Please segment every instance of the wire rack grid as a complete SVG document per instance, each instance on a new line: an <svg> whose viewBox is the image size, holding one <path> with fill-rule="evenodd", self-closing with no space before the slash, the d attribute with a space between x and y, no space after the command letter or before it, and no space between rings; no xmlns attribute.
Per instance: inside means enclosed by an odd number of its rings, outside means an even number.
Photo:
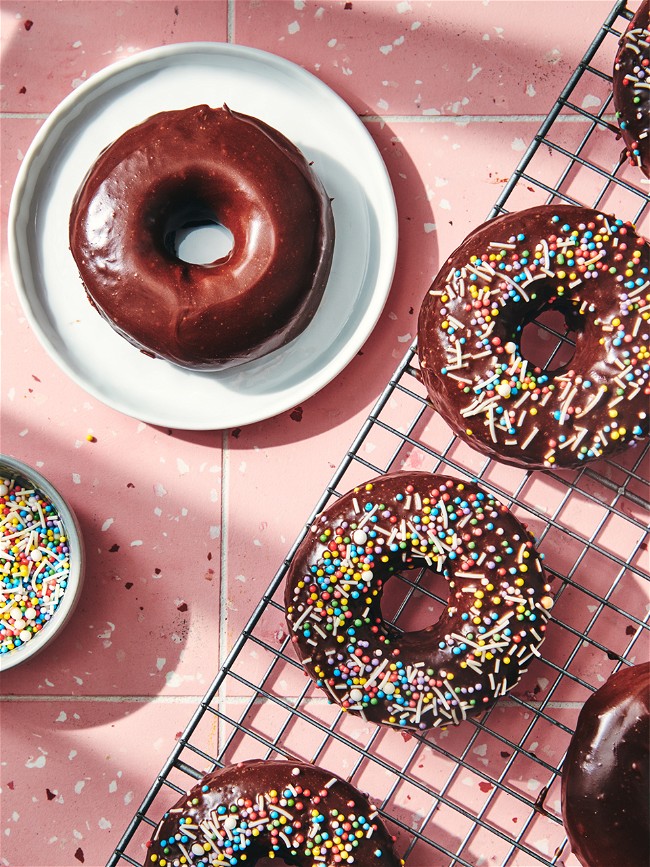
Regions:
<svg viewBox="0 0 650 867"><path fill-rule="evenodd" d="M574 472L527 472L490 461L456 440L430 406L418 376L416 344L411 345L346 454L269 587L128 826L108 865L141 865L145 843L164 810L207 771L246 758L290 758L310 761L337 771L371 796L392 830L408 867L577 864L568 851L561 818L559 793L561 764L581 705L612 671L648 657L648 574L650 445L630 450L619 460L603 460ZM446 730L414 735L366 724L329 704L305 676L284 630L283 583L290 559L315 516L334 498L372 476L410 467L475 479L509 505L532 529L545 556L556 602L541 659L536 660L519 686L480 718ZM611 69L617 41L634 12L621 0L611 11L505 187L489 216L536 204L559 202L587 204L641 223L650 203L638 171L625 163L611 107ZM385 617L400 629L419 628L434 620L445 604L439 580L425 570L394 577L381 605ZM544 314L533 324L548 367L572 350L572 336L566 324Z"/></svg>

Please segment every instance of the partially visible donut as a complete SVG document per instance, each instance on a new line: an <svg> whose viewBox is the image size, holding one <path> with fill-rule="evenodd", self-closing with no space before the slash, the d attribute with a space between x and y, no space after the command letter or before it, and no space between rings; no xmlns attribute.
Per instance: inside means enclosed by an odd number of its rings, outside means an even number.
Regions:
<svg viewBox="0 0 650 867"><path fill-rule="evenodd" d="M316 174L296 146L280 133L258 119L234 111L201 106L159 113L123 134L100 155L76 193L70 217L70 246L90 301L116 331L145 353L197 371L222 369L256 359L288 343L305 329L319 306L327 282L333 254L334 226L330 200ZM186 225L219 222L232 232L233 247L226 257L206 265L192 264L177 258L173 241L177 230Z"/></svg>
<svg viewBox="0 0 650 867"><path fill-rule="evenodd" d="M582 709L563 765L561 797L563 819L572 850L584 867L641 867L650 863L650 662L619 670L587 700Z"/></svg>
<svg viewBox="0 0 650 867"><path fill-rule="evenodd" d="M286 578L285 603L287 622L298 655L309 676L344 710L380 724L420 730L456 723L486 710L517 684L544 639L549 610L553 603L540 557L528 532L509 510L477 484L423 472L400 472L374 479L342 496L317 517L292 559ZM381 601L385 582L397 571L424 567L441 573L449 583L448 603L438 622L420 631L401 633L382 618Z"/></svg>
<svg viewBox="0 0 650 867"><path fill-rule="evenodd" d="M626 154L631 164L639 166L646 176L650 178L650 142L648 138L650 126L650 0L644 0L620 40L614 64L613 81L613 98L620 129L627 149Z"/></svg>
<svg viewBox="0 0 650 867"><path fill-rule="evenodd" d="M423 300L418 322L418 350L422 378L434 407L460 437L480 451L508 463L533 468L576 467L591 459L612 455L648 435L648 397L650 390L650 290L647 243L628 223L594 210L568 205L550 205L499 216L474 230L448 259ZM559 309L577 338L572 360L556 370L543 370L529 362L521 350L522 329L544 309Z"/></svg>
<svg viewBox="0 0 650 867"><path fill-rule="evenodd" d="M309 764L287 761L252 760L223 768L207 775L165 814L148 845L145 864L151 867L213 867L221 865L254 867L259 858L270 857L296 867L339 867L344 864L359 867L399 867L405 863L396 854L393 841L374 806L353 786L336 775Z"/></svg>

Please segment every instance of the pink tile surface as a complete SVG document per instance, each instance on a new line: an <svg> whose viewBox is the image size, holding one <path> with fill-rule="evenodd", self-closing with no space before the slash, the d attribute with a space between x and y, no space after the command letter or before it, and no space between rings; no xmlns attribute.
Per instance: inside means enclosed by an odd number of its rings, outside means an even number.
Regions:
<svg viewBox="0 0 650 867"><path fill-rule="evenodd" d="M2 676L0 779L2 798L0 864L15 867L62 867L104 864L273 576L415 333L419 302L442 261L471 228L482 222L611 6L608 0L585 0L581 3L431 0L324 0L171 0L2 2L0 93L1 145L2 289L1 450L34 464L68 497L80 520L88 553L87 579L75 618L47 653ZM116 61L156 45L201 40L230 41L270 51L306 67L342 96L363 119L387 166L397 200L400 236L396 274L386 306L372 337L344 371L321 392L273 419L225 431L190 432L149 426L102 405L66 377L44 351L26 321L11 278L6 238L9 201L19 166L44 117L85 79ZM554 579L558 612L543 651L515 692L491 712L484 728L468 727L433 734L423 746L399 732L383 732L336 713L308 683L287 644L280 591L266 608L191 741L209 756L223 749L225 761L269 755L275 746L346 774L382 804L411 867L445 866L456 851L471 866L505 864L524 867L548 861L563 841L557 772L580 705L615 665L607 649L636 662L648 657L641 622L647 615L648 546L643 536L647 471L635 468L636 481L608 464L567 498L566 480L492 464L482 477L506 498L517 496L517 510L537 534L549 567L570 580ZM434 468L422 445L437 449L467 474L483 472L485 459L452 439L442 419L425 415L412 432L413 443L400 444L396 464ZM577 148L586 125L569 121L556 127L556 149L540 148L531 167L535 182L519 186L509 208L540 204L568 166L562 151ZM395 437L377 426L364 440L340 487L351 487L394 457ZM422 389L412 380L413 393L393 393L382 417L403 433L417 408ZM621 150L610 129L593 134L584 155L608 171ZM608 101L607 84L593 75L573 95L578 107L596 111ZM428 596L425 605L408 608L400 625L423 625L438 609ZM608 190L603 205L621 213L633 206L634 193ZM600 190L593 176L570 178L568 190L587 199ZM143 826L128 851L140 863L148 830ZM176 796L163 788L149 813L158 816ZM203 756L185 747L181 759L199 771L207 766ZM535 813L535 801L548 784L547 817ZM396 610L405 591L396 586L386 604ZM185 787L188 775L174 769L169 780ZM636 189L641 181L627 168L623 177ZM556 863L577 867L567 849ZM635 497L616 494L623 481ZM305 693L296 715L288 709Z"/></svg>

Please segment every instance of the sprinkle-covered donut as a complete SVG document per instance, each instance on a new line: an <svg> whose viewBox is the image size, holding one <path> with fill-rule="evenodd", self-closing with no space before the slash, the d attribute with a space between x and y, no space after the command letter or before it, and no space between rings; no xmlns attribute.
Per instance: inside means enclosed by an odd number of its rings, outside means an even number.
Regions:
<svg viewBox="0 0 650 867"><path fill-rule="evenodd" d="M588 699L581 711L562 769L562 815L572 850L584 867L640 867L650 862L650 662L620 669Z"/></svg>
<svg viewBox="0 0 650 867"><path fill-rule="evenodd" d="M434 407L458 435L480 451L508 463L534 468L571 467L619 451L648 435L648 396L650 392L650 290L647 242L620 219L577 206L550 205L499 216L476 229L447 260L424 299L418 322L418 350L422 378ZM575 353L568 363L556 369L541 369L528 361L521 349L523 328L545 309L560 310L575 338Z"/></svg>
<svg viewBox="0 0 650 867"><path fill-rule="evenodd" d="M339 498L316 519L292 559L286 579L285 602L287 621L297 653L306 671L331 700L346 710L378 724L421 730L458 722L484 711L516 685L544 639L549 610L553 604L540 557L528 532L507 508L476 484L422 472L399 472L374 479ZM448 581L449 593L446 608L437 622L420 631L401 633L382 618L381 602L384 583L397 571L422 567L441 573Z"/></svg>
<svg viewBox="0 0 650 867"><path fill-rule="evenodd" d="M309 764L286 761L252 760L224 768L207 775L164 815L148 845L145 865L152 867L219 867L241 865L253 867L260 858L269 857L297 867L339 867L344 864L359 867L399 867L405 863L396 854L393 841L374 806L353 786L336 775Z"/></svg>
<svg viewBox="0 0 650 867"><path fill-rule="evenodd" d="M613 76L613 98L620 129L627 149L626 154L631 164L639 166L646 176L650 177L650 143L648 136L650 125L650 0L644 0L621 38L615 60Z"/></svg>
<svg viewBox="0 0 650 867"><path fill-rule="evenodd" d="M159 113L123 134L101 154L85 178L73 202L70 220L70 247L90 301L117 332L145 353L193 370L218 370L258 358L288 343L306 328L319 306L327 282L333 254L334 228L331 203L321 182L298 148L279 132L258 119L228 109L201 105L182 110ZM209 264L191 264L176 256L176 233L186 226L220 224L232 233L232 250Z"/></svg>

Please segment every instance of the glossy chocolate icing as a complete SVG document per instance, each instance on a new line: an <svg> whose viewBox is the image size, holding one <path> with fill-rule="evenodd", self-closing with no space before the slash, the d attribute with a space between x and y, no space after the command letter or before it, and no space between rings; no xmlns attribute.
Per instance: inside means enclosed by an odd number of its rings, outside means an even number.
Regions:
<svg viewBox="0 0 650 867"><path fill-rule="evenodd" d="M587 700L581 711L562 769L562 812L565 826L573 852L584 867L641 867L650 863L650 662L622 669L615 674Z"/></svg>
<svg viewBox="0 0 650 867"><path fill-rule="evenodd" d="M337 499L317 518L296 551L287 574L285 592L287 622L296 651L309 676L344 710L379 724L417 730L460 723L465 717L482 713L517 684L532 658L538 657L553 599L532 537L508 509L476 484L424 472L398 472L372 480ZM393 573L412 568L426 568L442 573L450 586L447 605L438 622L421 630L402 634L383 620L381 609L383 586Z"/></svg>
<svg viewBox="0 0 650 867"><path fill-rule="evenodd" d="M299 150L285 137L260 120L224 108L214 109L202 105L183 110L159 113L131 129L103 151L82 184L73 203L70 220L70 246L90 301L115 330L144 352L199 371L221 369L258 358L287 343L305 329L321 301L330 270L334 239L334 226L330 201L321 183ZM188 264L176 257L171 240L176 230L188 223L212 219L210 215L230 230L235 241L227 257L207 265Z"/></svg>
<svg viewBox="0 0 650 867"><path fill-rule="evenodd" d="M359 867L399 867L404 863L396 854L393 841L374 806L353 786L331 772L300 762L254 760L227 767L209 774L164 815L148 845L146 865L161 867L185 864L193 866L218 864L254 866L261 857L270 856L296 867L332 867L343 864Z"/></svg>
<svg viewBox="0 0 650 867"><path fill-rule="evenodd" d="M418 326L418 350L422 377L432 404L457 434L481 452L511 464L535 468L579 466L586 461L614 453L648 435L648 395L650 391L647 350L650 334L647 308L648 253L646 243L630 224L593 210L567 205L550 205L500 216L474 230L448 259L422 302ZM520 348L522 328L544 309L560 309L576 338L575 352L569 363L555 370L542 370L527 361Z"/></svg>
<svg viewBox="0 0 650 867"><path fill-rule="evenodd" d="M650 178L650 140L649 136L650 122L650 0L644 0L621 38L614 65L613 80L613 97L620 129L627 148L626 155L631 163L640 167L646 176Z"/></svg>

